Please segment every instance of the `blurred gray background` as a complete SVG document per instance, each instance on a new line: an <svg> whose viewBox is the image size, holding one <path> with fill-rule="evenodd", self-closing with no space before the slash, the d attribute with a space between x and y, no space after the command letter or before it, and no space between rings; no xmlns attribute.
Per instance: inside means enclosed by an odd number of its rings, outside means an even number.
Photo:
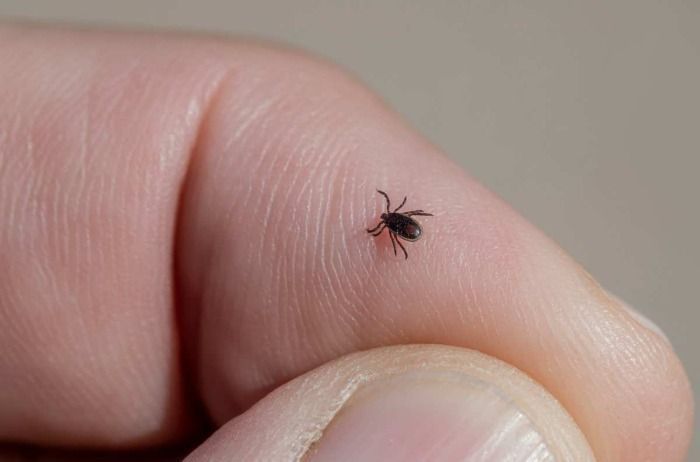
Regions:
<svg viewBox="0 0 700 462"><path fill-rule="evenodd" d="M399 1L229 0L97 1L93 0L0 0L0 15L13 18L211 31L260 36L291 43L326 57L351 70L385 98L416 127L463 166L561 244L590 270L605 286L656 322L668 335L685 363L698 396L700 380L700 308L696 291L700 288L700 28L700 0L607 0ZM696 422L696 436L689 460L700 460L699 428Z"/></svg>

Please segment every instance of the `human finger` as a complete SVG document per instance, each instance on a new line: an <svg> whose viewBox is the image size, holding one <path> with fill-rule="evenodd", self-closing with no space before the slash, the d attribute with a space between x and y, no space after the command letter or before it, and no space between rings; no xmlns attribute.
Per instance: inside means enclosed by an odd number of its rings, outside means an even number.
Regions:
<svg viewBox="0 0 700 462"><path fill-rule="evenodd" d="M541 387L521 372L488 356L458 348L433 345L413 345L381 348L347 356L307 373L274 391L251 408L225 425L187 458L185 462L244 460L287 461L368 461L477 460L483 461L558 460L594 461L593 454L581 432L559 403Z"/></svg>
<svg viewBox="0 0 700 462"><path fill-rule="evenodd" d="M177 242L178 272L186 341L198 374L198 385L210 414L220 423L226 422L280 384L335 357L376 346L411 343L438 343L472 348L508 362L542 383L572 414L601 460L682 460L689 439L692 417L692 399L683 369L667 341L641 324L563 251L414 132L372 94L332 66L288 51L252 46L240 48L232 59L232 77L219 88L203 125L184 187ZM395 257L387 231L375 238L365 231L376 225L387 204L375 189L386 190L396 203L408 195L407 210L422 209L435 216L418 218L425 233L420 241L406 245L410 258Z"/></svg>

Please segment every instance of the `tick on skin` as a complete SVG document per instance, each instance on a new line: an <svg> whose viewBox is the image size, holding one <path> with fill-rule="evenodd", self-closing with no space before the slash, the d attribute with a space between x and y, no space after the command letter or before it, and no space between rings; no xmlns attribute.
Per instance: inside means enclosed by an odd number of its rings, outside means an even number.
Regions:
<svg viewBox="0 0 700 462"><path fill-rule="evenodd" d="M399 239L402 239L411 242L419 240L422 235L422 229L419 223L412 218L412 216L434 216L421 210L415 210L402 213L397 213L406 203L407 197L405 197L399 206L395 209L391 211L390 200L387 194L380 190L376 190L379 194L383 195L386 200L386 212L381 215L381 220L375 228L366 231L376 237L380 235L386 227L389 232L389 236L393 246L394 254L397 255L396 244L398 244L407 259L408 255L406 250Z"/></svg>

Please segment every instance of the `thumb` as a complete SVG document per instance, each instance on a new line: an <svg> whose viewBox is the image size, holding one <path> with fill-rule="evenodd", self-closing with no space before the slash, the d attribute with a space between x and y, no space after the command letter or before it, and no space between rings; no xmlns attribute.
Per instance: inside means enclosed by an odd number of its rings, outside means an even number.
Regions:
<svg viewBox="0 0 700 462"><path fill-rule="evenodd" d="M349 355L310 372L277 389L245 413L233 419L187 458L186 462L242 460L369 461L460 460L501 461L594 460L591 450L581 432L559 403L539 385L515 368L491 357L467 349L430 345L414 345L382 348Z"/></svg>

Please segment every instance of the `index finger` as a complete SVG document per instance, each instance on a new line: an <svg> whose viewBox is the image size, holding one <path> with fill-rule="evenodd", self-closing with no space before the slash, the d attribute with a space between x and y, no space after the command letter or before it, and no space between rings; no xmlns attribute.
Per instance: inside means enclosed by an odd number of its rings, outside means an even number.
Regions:
<svg viewBox="0 0 700 462"><path fill-rule="evenodd" d="M188 330L184 337L193 351L200 387L209 410L222 423L283 382L339 355L382 345L409 343L439 343L473 348L514 364L545 385L566 407L584 431L600 460L681 460L689 437L692 409L688 384L679 361L666 341L637 322L582 269L559 248L402 123L371 94L331 66L287 52L243 44L234 51L231 77L220 87L205 120L185 184L178 233L178 266ZM425 237L409 246L410 259L396 258L387 232L373 239L366 230L375 226L386 205L375 189L388 191L397 203L408 195L408 207L432 212L435 217L420 219Z"/></svg>

